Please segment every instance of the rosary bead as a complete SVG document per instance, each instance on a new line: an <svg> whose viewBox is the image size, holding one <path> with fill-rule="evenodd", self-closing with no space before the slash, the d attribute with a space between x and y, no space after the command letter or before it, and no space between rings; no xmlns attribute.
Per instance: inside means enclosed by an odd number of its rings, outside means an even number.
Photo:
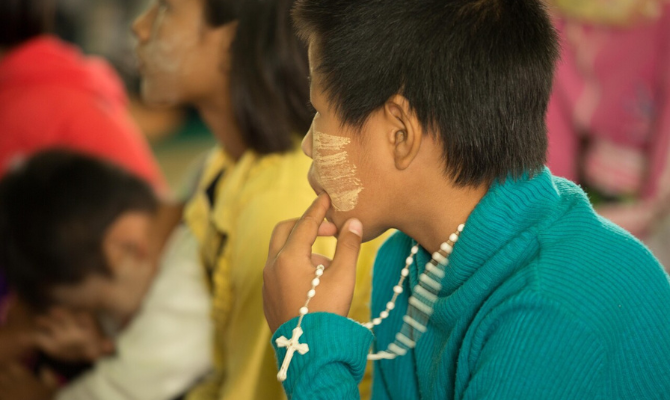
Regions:
<svg viewBox="0 0 670 400"><path fill-rule="evenodd" d="M317 278L318 277L322 276L324 272L323 269L317 269L316 274Z"/></svg>
<svg viewBox="0 0 670 400"><path fill-rule="evenodd" d="M436 252L432 255L432 259L437 263L442 264L446 264L448 259L438 252Z"/></svg>
<svg viewBox="0 0 670 400"><path fill-rule="evenodd" d="M411 256L406 258L406 263L407 265L411 265L413 262L414 261L412 257Z"/></svg>
<svg viewBox="0 0 670 400"><path fill-rule="evenodd" d="M453 247L447 243L446 242L441 244L440 249L447 254L451 254L452 250L453 252Z"/></svg>
<svg viewBox="0 0 670 400"><path fill-rule="evenodd" d="M388 310L393 310L395 307L395 303L393 302L388 302L386 306Z"/></svg>
<svg viewBox="0 0 670 400"><path fill-rule="evenodd" d="M315 295L315 291L316 290L312 289L308 292L308 298L313 298Z"/></svg>
<svg viewBox="0 0 670 400"><path fill-rule="evenodd" d="M299 313L300 311L300 315L306 315L309 311L307 307L301 307Z"/></svg>
<svg viewBox="0 0 670 400"><path fill-rule="evenodd" d="M401 276L403 277L407 277L409 274L409 269L407 268L405 268L401 270Z"/></svg>
<svg viewBox="0 0 670 400"><path fill-rule="evenodd" d="M383 319L386 319L389 315L388 311L384 311L380 313L380 317Z"/></svg>
<svg viewBox="0 0 670 400"><path fill-rule="evenodd" d="M459 236L457 234L453 233L452 233L449 238L449 240L453 242L454 243L456 243L458 240Z"/></svg>
<svg viewBox="0 0 670 400"><path fill-rule="evenodd" d="M465 224L464 226L464 224L460 224L458 227L458 231L461 232L463 232Z"/></svg>
<svg viewBox="0 0 670 400"><path fill-rule="evenodd" d="M373 324L376 325L380 325L381 323L381 318L376 318L373 320Z"/></svg>
<svg viewBox="0 0 670 400"><path fill-rule="evenodd" d="M314 280L313 278L312 285L315 287L319 285L320 284L320 280L319 278L315 278Z"/></svg>
<svg viewBox="0 0 670 400"><path fill-rule="evenodd" d="M412 247L411 252L412 255L416 255L418 252L418 245L416 245Z"/></svg>
<svg viewBox="0 0 670 400"><path fill-rule="evenodd" d="M403 292L403 288L401 286L397 285L393 288L393 289L396 294L401 294Z"/></svg>

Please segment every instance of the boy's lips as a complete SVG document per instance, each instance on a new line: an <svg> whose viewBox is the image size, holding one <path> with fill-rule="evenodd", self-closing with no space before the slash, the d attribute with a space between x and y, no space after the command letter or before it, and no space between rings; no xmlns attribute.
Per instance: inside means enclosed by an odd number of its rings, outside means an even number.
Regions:
<svg viewBox="0 0 670 400"><path fill-rule="evenodd" d="M140 50L137 46L135 49L135 65L136 65L139 72L141 73L144 71L145 67L145 63Z"/></svg>
<svg viewBox="0 0 670 400"><path fill-rule="evenodd" d="M318 197L320 195L325 192L324 191L316 182L311 171L309 172L307 177L309 184Z"/></svg>

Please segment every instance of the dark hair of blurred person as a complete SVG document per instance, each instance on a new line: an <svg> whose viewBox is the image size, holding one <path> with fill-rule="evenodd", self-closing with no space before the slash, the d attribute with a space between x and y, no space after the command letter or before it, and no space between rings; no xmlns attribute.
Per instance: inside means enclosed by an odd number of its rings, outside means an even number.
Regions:
<svg viewBox="0 0 670 400"><path fill-rule="evenodd" d="M0 182L0 238L4 244L0 253L0 266L6 274L11 286L23 300L36 309L44 309L54 302L51 294L54 287L80 284L92 275L109 278L113 275L103 244L105 237L113 223L125 213L153 214L156 209L157 202L151 189L146 183L121 169L98 161L94 158L59 150L51 150L39 154L6 175ZM140 251L130 246L123 251Z"/></svg>

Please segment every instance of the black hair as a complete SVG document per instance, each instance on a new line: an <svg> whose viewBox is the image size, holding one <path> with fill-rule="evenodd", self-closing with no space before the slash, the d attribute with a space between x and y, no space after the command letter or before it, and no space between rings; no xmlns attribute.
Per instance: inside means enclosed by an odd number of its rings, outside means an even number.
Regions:
<svg viewBox="0 0 670 400"><path fill-rule="evenodd" d="M103 241L107 230L120 215L129 211L145 211L152 214L157 206L157 200L148 184L126 171L91 157L64 150L47 150L34 156L24 164L9 172L0 182L0 269L6 276L10 286L27 303L38 309L48 306L51 301L47 291L57 285L77 284L93 274L109 276L110 272L103 249Z"/></svg>
<svg viewBox="0 0 670 400"><path fill-rule="evenodd" d="M297 0L292 14L300 35L314 46L317 72L324 92L344 123L360 130L372 112L381 107L394 95L401 94L407 99L424 129L439 135L443 143L446 172L459 185L477 185L539 171L545 162L547 145L545 115L551 90L554 67L558 54L557 36L544 5L537 0Z"/></svg>
<svg viewBox="0 0 670 400"><path fill-rule="evenodd" d="M19 44L33 37L49 32L53 27L55 17L54 0L0 0L0 48L10 48Z"/></svg>
<svg viewBox="0 0 670 400"><path fill-rule="evenodd" d="M306 46L297 36L292 27L290 11L295 0L207 0L208 20L215 26L235 20L238 22L236 34L231 47L230 92L236 120L246 144L260 155L288 151L295 147L296 135L304 135L309 128L313 115L309 105L309 84L307 79L309 72Z"/></svg>

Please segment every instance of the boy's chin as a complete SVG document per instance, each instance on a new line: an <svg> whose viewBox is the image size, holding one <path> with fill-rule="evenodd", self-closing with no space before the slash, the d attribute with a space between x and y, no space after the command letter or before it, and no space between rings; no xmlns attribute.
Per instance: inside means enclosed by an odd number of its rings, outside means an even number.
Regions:
<svg viewBox="0 0 670 400"><path fill-rule="evenodd" d="M366 227L366 223L359 217L353 212L340 212L336 211L331 208L326 215L327 220L335 225L337 229L336 237L339 237L343 227L348 220L352 218L357 218L362 221L363 225L363 235L362 242L367 242L373 240L382 234L384 232L377 232L373 229L369 229L370 227Z"/></svg>

